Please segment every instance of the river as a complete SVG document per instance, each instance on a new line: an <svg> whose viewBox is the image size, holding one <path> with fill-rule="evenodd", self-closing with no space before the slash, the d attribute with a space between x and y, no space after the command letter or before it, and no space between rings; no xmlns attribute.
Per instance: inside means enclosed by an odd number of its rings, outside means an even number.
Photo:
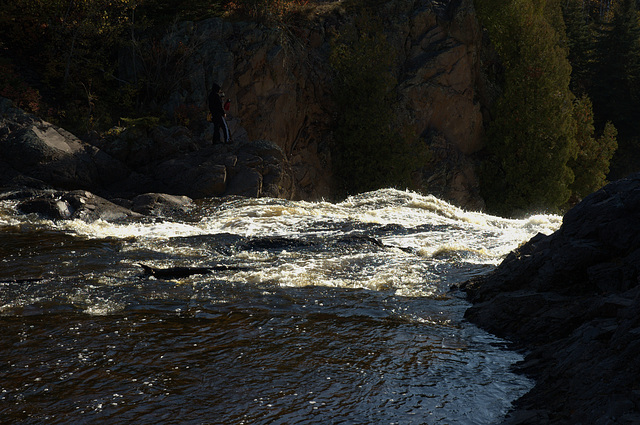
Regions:
<svg viewBox="0 0 640 425"><path fill-rule="evenodd" d="M198 201L185 215L119 223L45 220L32 215L16 215L13 200L0 202L0 422L8 424L91 424L95 423L192 424L493 424L501 421L514 400L528 391L534 382L511 372L511 366L523 358L498 339L462 319L468 303L449 286L493 269L507 253L539 232L549 234L560 226L561 216L536 215L517 221L461 210L434 197L389 188L352 197L340 203L235 198ZM180 266L218 268L215 272L167 280L146 276L139 264L162 268Z"/></svg>

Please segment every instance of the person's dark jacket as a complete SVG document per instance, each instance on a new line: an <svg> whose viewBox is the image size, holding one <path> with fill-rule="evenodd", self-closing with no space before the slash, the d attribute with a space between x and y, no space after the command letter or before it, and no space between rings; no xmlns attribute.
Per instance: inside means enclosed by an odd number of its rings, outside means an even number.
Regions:
<svg viewBox="0 0 640 425"><path fill-rule="evenodd" d="M221 87L216 84L214 84L210 93L208 97L208 102L210 111L214 119L223 117L225 116L225 112L223 108L222 102L219 93Z"/></svg>

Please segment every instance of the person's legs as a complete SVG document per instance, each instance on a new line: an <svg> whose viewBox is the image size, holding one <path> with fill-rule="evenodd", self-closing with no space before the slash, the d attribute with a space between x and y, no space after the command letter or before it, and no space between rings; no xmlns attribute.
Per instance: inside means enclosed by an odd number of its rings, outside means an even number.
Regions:
<svg viewBox="0 0 640 425"><path fill-rule="evenodd" d="M222 127L224 138L224 142L225 144L229 143L230 135L230 134L227 122L226 121L223 116L222 120L221 118L222 123Z"/></svg>
<svg viewBox="0 0 640 425"><path fill-rule="evenodd" d="M213 144L216 144L220 142L220 125L219 121L214 119L213 124L214 124L213 141L212 139Z"/></svg>

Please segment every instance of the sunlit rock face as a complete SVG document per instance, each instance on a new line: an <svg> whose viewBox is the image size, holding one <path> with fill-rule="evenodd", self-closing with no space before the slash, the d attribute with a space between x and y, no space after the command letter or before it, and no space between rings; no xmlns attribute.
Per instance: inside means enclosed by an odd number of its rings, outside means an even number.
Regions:
<svg viewBox="0 0 640 425"><path fill-rule="evenodd" d="M228 119L235 139L270 140L282 148L292 168L298 198L313 199L332 196L331 154L332 130L336 111L331 99L330 39L353 19L336 2L320 6L311 19L301 23L293 23L286 30L272 29L254 23L234 22L212 19L196 23L182 23L163 40L168 45L181 42L194 47L195 54L189 58L185 82L173 92L171 102L164 106L169 110L183 104L193 104L205 107L208 90L214 82L220 84L231 103ZM482 148L483 118L491 99L481 68L486 49L483 48L482 35L471 0L455 2L413 1L389 2L380 6L387 36L397 55L398 105L401 116L412 128L438 151L423 177L431 191L461 206L477 209L482 207L475 168L469 157Z"/></svg>

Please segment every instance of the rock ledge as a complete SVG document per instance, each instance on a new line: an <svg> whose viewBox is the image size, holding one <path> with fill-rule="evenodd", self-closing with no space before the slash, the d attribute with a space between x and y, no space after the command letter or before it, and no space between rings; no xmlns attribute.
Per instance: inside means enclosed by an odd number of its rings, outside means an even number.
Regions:
<svg viewBox="0 0 640 425"><path fill-rule="evenodd" d="M527 351L526 359L516 368L537 380L536 386L516 402L514 409L504 422L510 424L636 424L640 422L640 173L610 184L589 196L565 215L561 228L550 236L538 235L509 255L493 273L464 282L460 287L474 305L464 314L468 320L497 335L512 340L516 347Z"/></svg>

